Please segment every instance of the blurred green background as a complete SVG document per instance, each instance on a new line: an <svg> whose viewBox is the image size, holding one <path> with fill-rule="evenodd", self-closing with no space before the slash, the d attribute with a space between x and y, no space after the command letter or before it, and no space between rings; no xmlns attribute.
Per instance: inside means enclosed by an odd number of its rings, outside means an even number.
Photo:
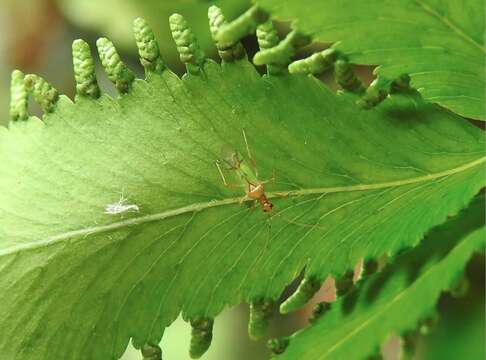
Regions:
<svg viewBox="0 0 486 360"><path fill-rule="evenodd" d="M96 54L94 43L98 37L106 36L114 42L126 63L141 76L142 72L136 56L136 48L132 33L132 20L139 16L146 18L155 30L164 60L172 70L179 74L184 72L169 31L168 16L176 11L187 18L206 54L218 61L215 49L210 37L207 19L207 9L212 4L220 5L228 19L234 18L248 7L250 0L225 0L215 1L193 0L106 0L102 2L94 0L1 0L0 11L0 125L6 125L8 121L10 71L17 68L26 73L36 73L48 80L61 92L73 98L74 88L71 54L71 42L78 37L88 41ZM473 284L465 297L457 299L445 294L441 299L437 324L422 335L414 337L412 343L417 352L413 358L431 360L484 359L484 258L478 255L468 266L468 281ZM269 355L264 340L258 342L250 341L247 336L248 306L243 304L234 308L225 310L215 321L213 344L202 360L228 360L267 359ZM189 360L190 326L179 318L167 329L161 344L165 359ZM306 324L313 304L309 304L305 309L290 316L276 318L272 323L270 337L287 335ZM386 359L398 359L400 341L395 337L384 346L382 351ZM312 303L324 300L331 301L334 297L333 280L328 280ZM113 87L101 70L98 63L98 76L102 90L115 95ZM372 80L371 67L356 67L360 77L366 84ZM122 360L142 359L140 353L129 346ZM249 37L243 41L250 55L257 50L255 37ZM299 56L307 55L322 45L314 45L303 50ZM29 106L32 114L41 115L38 107L32 101ZM331 87L336 88L331 77L324 75L323 80ZM287 26L279 23L279 31L285 33Z"/></svg>
<svg viewBox="0 0 486 360"><path fill-rule="evenodd" d="M164 61L177 73L182 73L184 69L180 62L169 29L168 17L173 13L177 12L185 16L198 38L199 43L209 57L215 57L216 50L210 36L207 17L207 10L210 5L214 4L222 8L227 18L232 19L243 12L249 6L250 0L220 0L214 1L192 0L106 0L102 2L94 0L1 0L0 13L0 124L6 124L8 115L9 85L11 71L17 67L26 73L36 73L44 77L62 93L72 96L74 89L71 56L71 42L77 38L82 38L89 42L94 53L96 39L104 35L114 42L123 59L138 73L142 73L136 54L136 48L132 30L132 22L136 17L141 16L148 20L156 34ZM114 89L100 70L98 73L102 88L111 93ZM33 103L30 108L34 114L38 114L38 108Z"/></svg>

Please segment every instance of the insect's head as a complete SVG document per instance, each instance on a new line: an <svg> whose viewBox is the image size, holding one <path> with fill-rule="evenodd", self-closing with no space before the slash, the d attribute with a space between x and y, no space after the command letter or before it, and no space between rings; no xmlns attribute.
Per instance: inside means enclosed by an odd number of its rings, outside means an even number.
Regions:
<svg viewBox="0 0 486 360"><path fill-rule="evenodd" d="M267 200L262 203L262 208L264 212L268 212L272 211L273 207L273 204L271 203Z"/></svg>

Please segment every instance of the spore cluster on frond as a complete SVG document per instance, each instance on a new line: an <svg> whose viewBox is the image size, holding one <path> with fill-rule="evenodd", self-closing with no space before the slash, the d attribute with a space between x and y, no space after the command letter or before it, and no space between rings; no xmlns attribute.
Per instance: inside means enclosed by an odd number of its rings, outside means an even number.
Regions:
<svg viewBox="0 0 486 360"><path fill-rule="evenodd" d="M40 76L32 74L25 75L21 70L16 70L12 73L11 84L10 118L14 121L29 119L28 104L28 99L31 95L46 114L55 110L60 93L49 83ZM72 52L74 75L76 90L75 100L88 99L96 99L102 96L95 71L95 61L89 44L80 38L72 43ZM200 75L204 73L204 64L207 59L188 23L181 14L173 14L169 19L170 29L182 63L186 66L187 73L193 75ZM114 44L108 39L103 37L97 40L96 46L101 64L108 78L120 95L128 94L135 79L135 74L123 61ZM145 71L145 76L148 81L154 74L161 74L166 68L159 49L154 33L145 19L138 18L133 21L134 36L138 51L140 62ZM221 10L215 6L211 6L208 12L209 28L215 42L219 54L223 61L228 62L239 60L246 56L245 49L239 41L224 43L217 40L217 35L221 27L228 25Z"/></svg>
<svg viewBox="0 0 486 360"><path fill-rule="evenodd" d="M343 90L361 96L356 102L362 108L369 109L381 103L388 95L405 90L409 87L409 77L405 74L397 79L387 79L380 76L366 88L356 75L351 64L345 55L333 47L317 52L306 58L293 61L292 59L300 49L311 43L312 38L293 29L284 39L280 40L268 14L257 6L254 6L230 24L225 25L218 34L217 41L225 43L233 43L248 34L256 31L260 51L255 54L253 61L255 65L266 65L268 75L299 74L319 75L328 71L334 71L335 80Z"/></svg>
<svg viewBox="0 0 486 360"><path fill-rule="evenodd" d="M360 96L356 104L367 109L376 106L390 94L402 91L409 87L409 79L406 74L396 80L379 77L366 88L356 75L346 56L332 47L315 53L305 59L293 60L299 49L311 44L311 37L294 30L290 31L284 39L280 39L268 13L255 5L231 23L227 22L220 8L213 6L208 9L209 29L221 59L226 62L238 61L247 55L239 39L249 34L256 33L260 50L255 54L253 61L256 66L266 66L268 76L280 76L288 74L308 74L317 75L333 70L336 81L344 91L354 93ZM12 120L28 120L28 98L30 94L45 113L53 112L60 94L55 88L40 76L23 74L19 69L12 72L10 116ZM182 63L186 66L187 73L194 75L204 74L204 65L206 57L188 23L181 14L173 14L169 19L170 29ZM76 99L85 98L98 99L101 93L95 72L95 64L90 47L84 40L78 39L73 42L72 47L73 64L76 87ZM145 70L146 80L154 74L160 74L166 69L154 33L145 19L137 18L133 24L134 37L138 50L140 62ZM96 42L99 58L107 76L120 94L128 94L135 77L134 72L124 63L112 42L106 38L101 38Z"/></svg>

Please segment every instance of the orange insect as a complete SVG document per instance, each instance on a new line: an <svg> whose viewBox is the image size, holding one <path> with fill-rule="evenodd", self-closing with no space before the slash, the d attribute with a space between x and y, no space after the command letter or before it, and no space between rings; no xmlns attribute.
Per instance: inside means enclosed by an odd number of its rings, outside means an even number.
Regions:
<svg viewBox="0 0 486 360"><path fill-rule="evenodd" d="M261 205L263 212L270 212L274 206L268 199L265 193L265 189L264 184L269 182L274 181L274 177L265 181L260 181L258 177L258 172L255 161L252 157L248 144L246 135L243 129L243 135L248 156L248 159L244 159L235 149L229 148L223 148L222 153L222 160L217 160L216 164L222 180L225 187L245 187L245 197L240 201L243 202L249 200L257 201ZM241 182L240 184L231 184L227 182L222 169L222 163L227 164L227 169L235 172Z"/></svg>

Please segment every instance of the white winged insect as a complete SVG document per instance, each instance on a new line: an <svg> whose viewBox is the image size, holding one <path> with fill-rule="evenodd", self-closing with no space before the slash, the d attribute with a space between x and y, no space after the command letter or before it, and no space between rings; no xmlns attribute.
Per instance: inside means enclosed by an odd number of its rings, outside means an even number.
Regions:
<svg viewBox="0 0 486 360"><path fill-rule="evenodd" d="M122 214L128 212L139 212L140 210L139 206L135 204L129 204L127 203L128 199L124 197L122 192L119 200L115 203L106 205L104 213L109 215Z"/></svg>

